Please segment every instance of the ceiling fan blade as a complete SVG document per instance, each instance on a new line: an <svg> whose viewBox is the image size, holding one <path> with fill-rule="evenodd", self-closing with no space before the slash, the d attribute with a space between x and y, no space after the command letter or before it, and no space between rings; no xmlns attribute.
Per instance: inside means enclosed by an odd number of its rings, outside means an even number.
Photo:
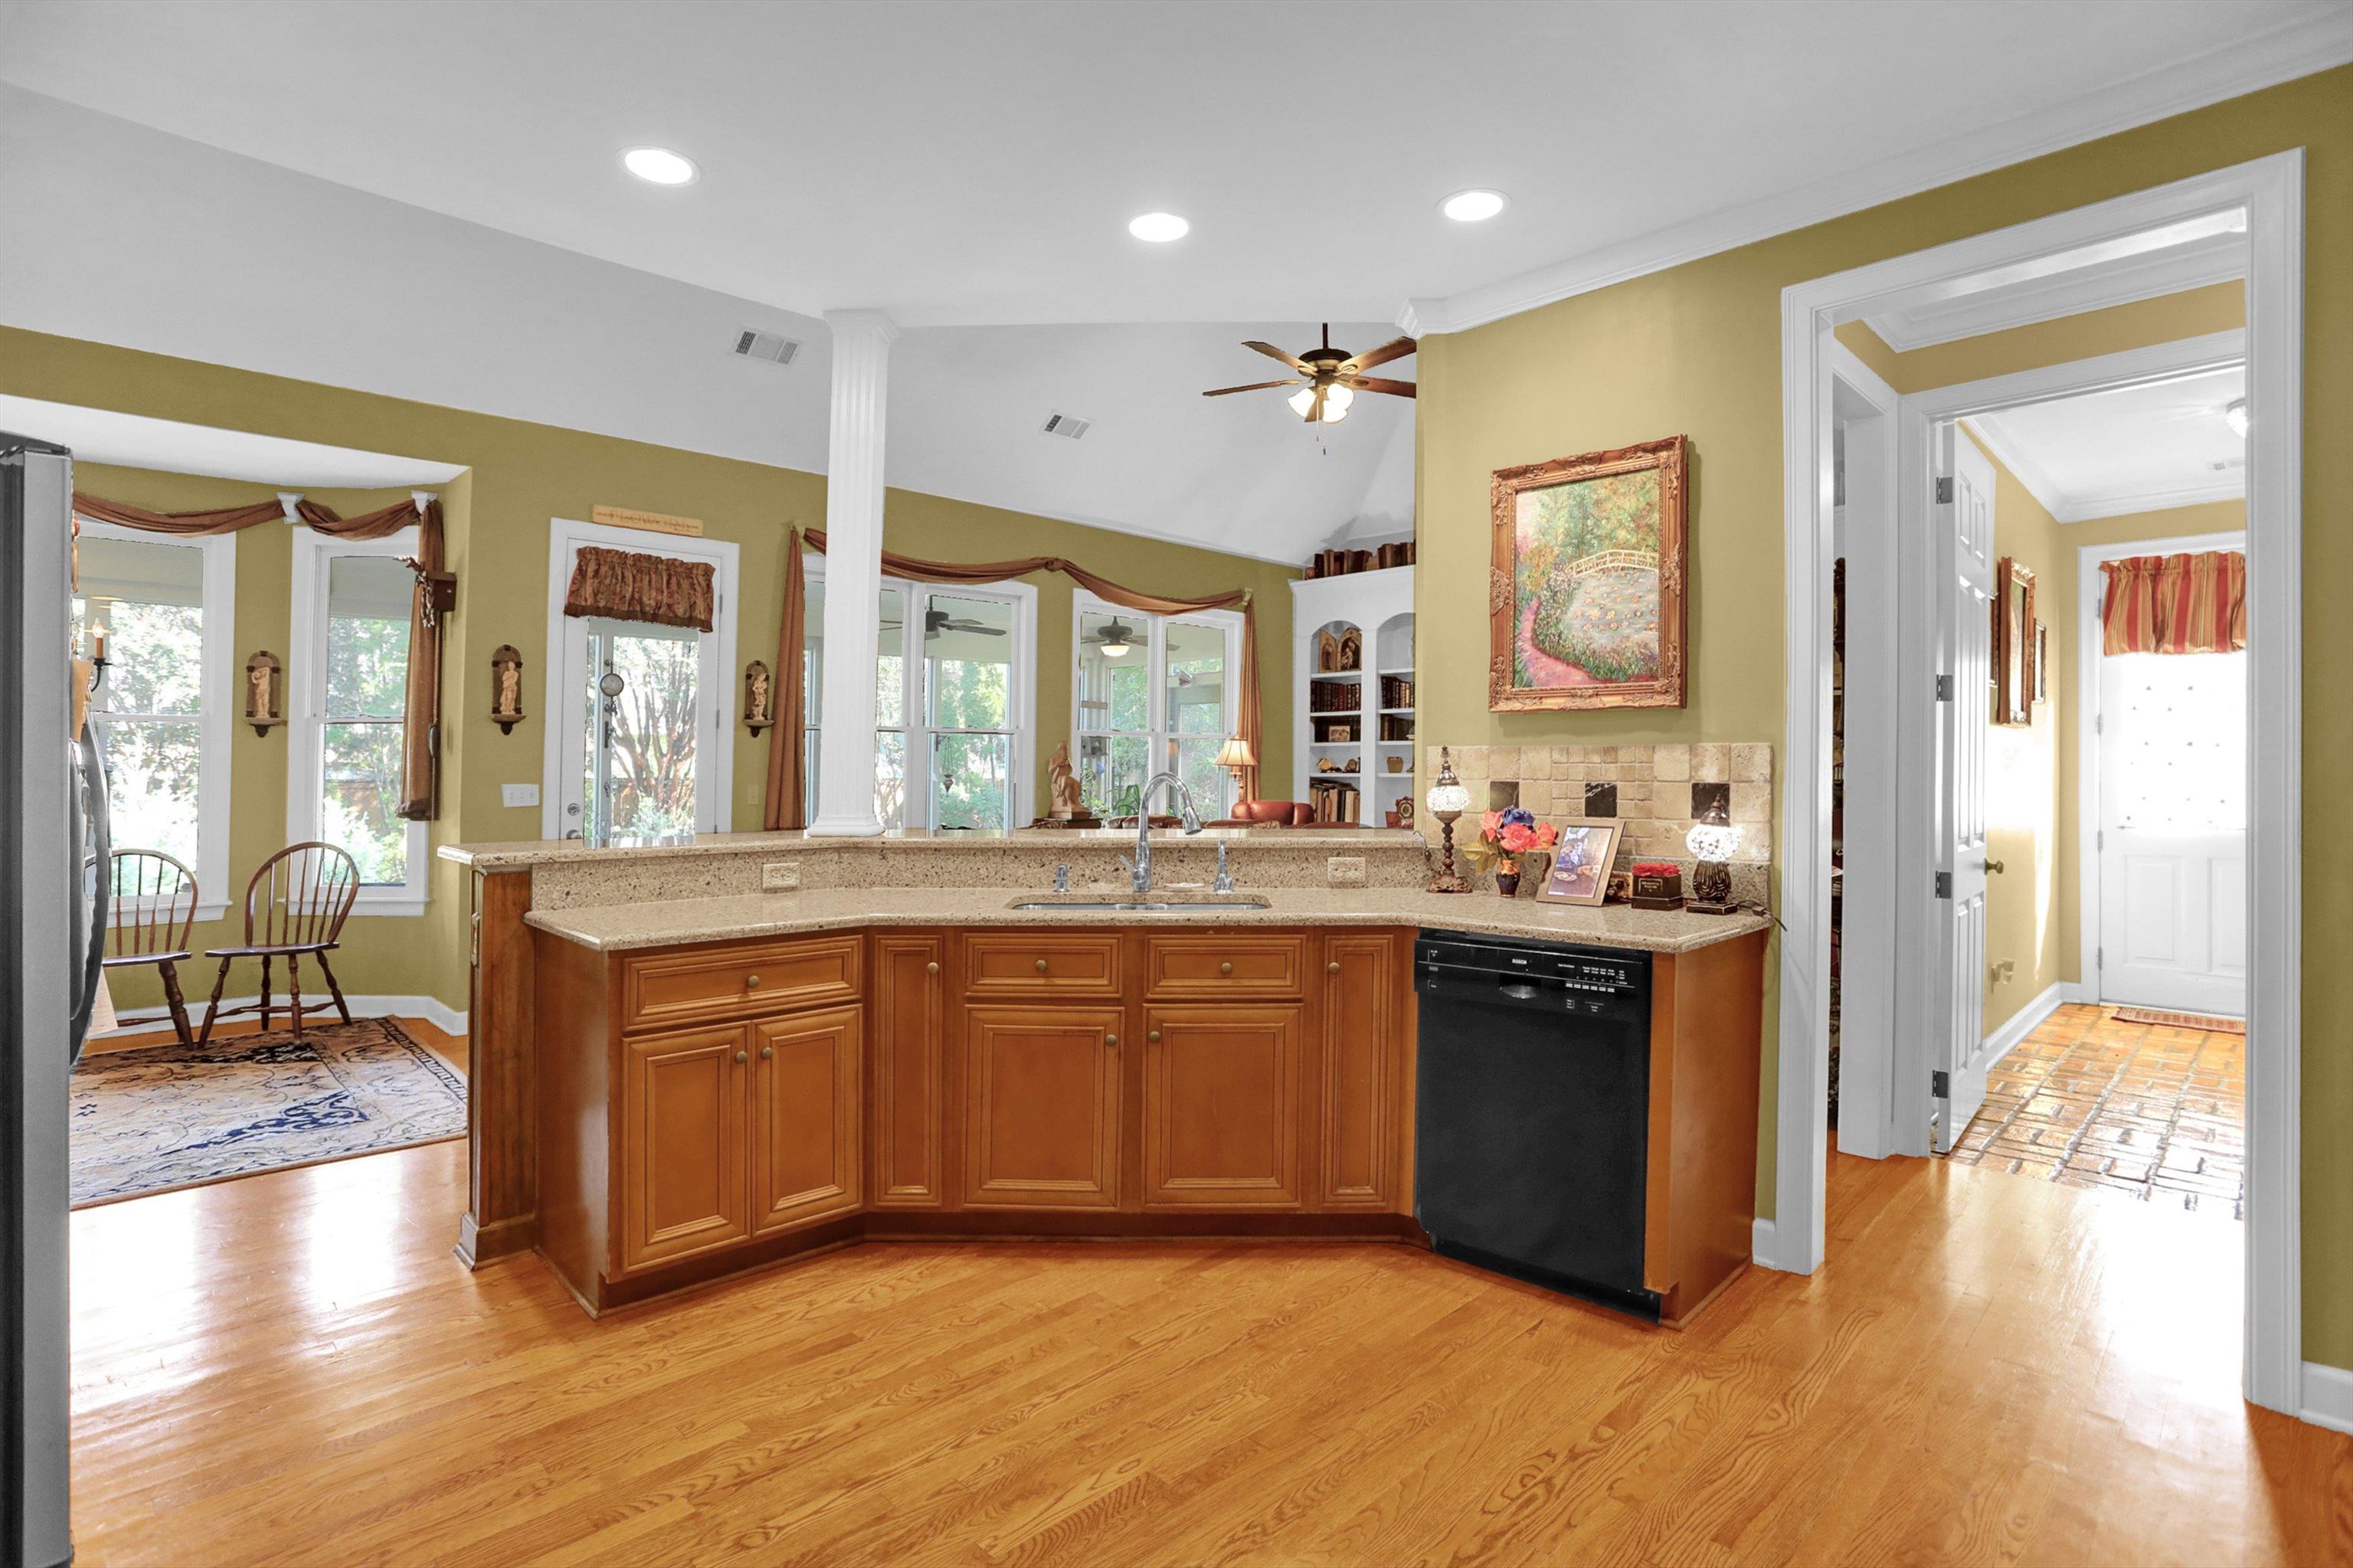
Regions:
<svg viewBox="0 0 2353 1568"><path fill-rule="evenodd" d="M1409 336L1401 336L1377 347L1352 356L1338 367L1344 375L1356 373L1414 353L1418 346L1415 339Z"/></svg>
<svg viewBox="0 0 2353 1568"><path fill-rule="evenodd" d="M1253 390L1289 387L1295 385L1293 380L1283 379L1210 390L1203 393L1203 397L1215 397Z"/></svg>
<svg viewBox="0 0 2353 1568"><path fill-rule="evenodd" d="M1307 368L1303 362L1289 353L1264 342L1254 340L1246 340L1243 345L1280 361L1295 369L1303 371Z"/></svg>
<svg viewBox="0 0 2353 1568"><path fill-rule="evenodd" d="M1342 382L1356 389L1410 397L1417 397L1417 384L1385 378L1350 376L1341 377Z"/></svg>

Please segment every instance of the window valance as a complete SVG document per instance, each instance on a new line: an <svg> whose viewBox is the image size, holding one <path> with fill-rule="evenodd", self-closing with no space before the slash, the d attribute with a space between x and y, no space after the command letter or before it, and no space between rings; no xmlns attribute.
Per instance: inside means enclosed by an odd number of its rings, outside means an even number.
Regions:
<svg viewBox="0 0 2353 1568"><path fill-rule="evenodd" d="M714 567L708 562L694 562L634 551L583 546L578 550L563 611L567 616L606 618L691 628L706 632L713 630Z"/></svg>
<svg viewBox="0 0 2353 1568"><path fill-rule="evenodd" d="M2243 552L2213 551L2192 554L2134 556L2103 563L2104 592L2102 609L2103 652L2107 654L2150 652L2175 654L2243 651L2246 641L2246 568Z"/></svg>

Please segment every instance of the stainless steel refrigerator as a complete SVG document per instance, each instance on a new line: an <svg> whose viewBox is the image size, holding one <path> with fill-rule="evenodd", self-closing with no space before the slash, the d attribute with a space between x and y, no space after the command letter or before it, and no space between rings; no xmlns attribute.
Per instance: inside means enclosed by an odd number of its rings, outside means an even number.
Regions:
<svg viewBox="0 0 2353 1568"><path fill-rule="evenodd" d="M73 731L70 600L71 454L51 443L0 431L0 1049L7 1059L0 1096L0 1380L5 1380L5 1495L0 1497L0 1562L45 1568L71 1560L69 1516L68 1088L97 996L106 911L105 781L96 724Z"/></svg>

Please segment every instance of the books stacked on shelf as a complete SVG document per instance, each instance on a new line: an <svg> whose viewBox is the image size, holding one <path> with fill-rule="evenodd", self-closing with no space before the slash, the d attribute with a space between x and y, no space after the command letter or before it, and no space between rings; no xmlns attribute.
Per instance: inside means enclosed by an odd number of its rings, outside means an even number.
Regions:
<svg viewBox="0 0 2353 1568"><path fill-rule="evenodd" d="M1415 544L1411 540L1381 545L1376 549L1328 549L1318 551L1308 566L1305 576L1312 579L1415 565Z"/></svg>
<svg viewBox="0 0 2353 1568"><path fill-rule="evenodd" d="M1384 741L1411 741L1414 737L1414 717L1409 715L1382 715L1380 718L1380 739Z"/></svg>
<svg viewBox="0 0 2353 1568"><path fill-rule="evenodd" d="M1309 683L1311 713L1355 713L1361 705L1361 682L1316 681Z"/></svg>
<svg viewBox="0 0 2353 1568"><path fill-rule="evenodd" d="M1401 709L1415 707L1414 683L1409 677L1388 675L1380 678L1380 706L1385 709Z"/></svg>
<svg viewBox="0 0 2353 1568"><path fill-rule="evenodd" d="M1317 779L1311 782L1308 792L1312 821L1324 823L1357 823L1361 821L1361 793L1356 784L1334 779Z"/></svg>

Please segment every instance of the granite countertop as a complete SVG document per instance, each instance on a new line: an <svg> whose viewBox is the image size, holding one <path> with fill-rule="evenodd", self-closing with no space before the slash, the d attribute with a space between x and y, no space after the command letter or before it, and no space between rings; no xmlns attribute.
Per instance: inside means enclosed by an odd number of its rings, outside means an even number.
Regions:
<svg viewBox="0 0 2353 1568"><path fill-rule="evenodd" d="M928 851L997 850L1008 844L1039 847L1134 843L1134 827L1088 829L933 832L925 830L896 831L871 837L814 837L802 831L704 833L668 840L636 840L591 844L578 839L480 842L443 845L438 857L483 871L518 869L533 865L643 857L744 853L768 848L861 849L919 846ZM1419 844L1421 836L1413 830L1377 828L1324 829L1244 826L1206 828L1196 836L1173 829L1153 829L1153 842L1211 843L1222 840L1261 851L1324 852L1351 846Z"/></svg>
<svg viewBox="0 0 2353 1568"><path fill-rule="evenodd" d="M1237 897L1264 899L1267 907L1165 912L1053 908L1014 910L1012 903L1052 901L1056 895L998 888L865 888L666 900L531 911L529 925L601 952L819 931L862 926L1221 927L1273 926L1411 926L1668 952L1687 951L1769 927L1770 920L1749 912L1725 916L1641 910L1623 906L1577 906L1478 894L1450 895L1409 889L1248 889ZM1166 901L1222 902L1203 889L1162 886L1152 896ZM1124 888L1076 892L1069 897L1125 898Z"/></svg>

